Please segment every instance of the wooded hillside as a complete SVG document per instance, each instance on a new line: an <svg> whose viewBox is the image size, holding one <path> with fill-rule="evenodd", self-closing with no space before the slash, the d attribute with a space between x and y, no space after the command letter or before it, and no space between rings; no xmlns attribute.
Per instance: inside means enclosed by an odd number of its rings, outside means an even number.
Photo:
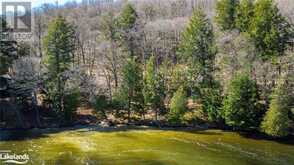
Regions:
<svg viewBox="0 0 294 165"><path fill-rule="evenodd" d="M0 70L2 75L9 75L10 86L17 86L21 91L2 97L20 105L19 111L24 114L28 111L35 111L37 125L42 125L42 116L39 111L47 111L61 125L75 123L76 107L92 107L105 118L111 113L117 118L124 117L129 122L148 119L160 124L165 122L169 125L191 125L207 123L214 126L245 130L259 130L273 136L287 136L293 128L294 111L293 106L294 100L294 3L290 0L189 0L137 0L123 1L91 0L78 3L73 1L62 6L55 4L45 4L34 10L33 38L25 42L16 41L12 43L1 42L1 63ZM4 115L9 108L1 106L0 121L5 121ZM1 93L5 91L7 82L1 80ZM2 20L3 27L1 33L7 33L9 29ZM280 127L269 129L280 123L286 123Z"/></svg>

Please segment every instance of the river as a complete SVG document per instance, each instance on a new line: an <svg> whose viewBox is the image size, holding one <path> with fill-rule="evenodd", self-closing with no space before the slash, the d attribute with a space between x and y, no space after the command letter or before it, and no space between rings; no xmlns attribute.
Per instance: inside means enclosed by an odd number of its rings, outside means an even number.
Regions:
<svg viewBox="0 0 294 165"><path fill-rule="evenodd" d="M13 131L4 131L0 132L0 150L6 150L16 154L26 154L30 157L27 164L36 165L42 164L55 165L55 164L62 165L130 165L294 165L294 147L293 143L285 143L246 137L237 133L218 130L194 131L182 131L147 129L99 129L94 128L81 128L66 130L57 130Z"/></svg>

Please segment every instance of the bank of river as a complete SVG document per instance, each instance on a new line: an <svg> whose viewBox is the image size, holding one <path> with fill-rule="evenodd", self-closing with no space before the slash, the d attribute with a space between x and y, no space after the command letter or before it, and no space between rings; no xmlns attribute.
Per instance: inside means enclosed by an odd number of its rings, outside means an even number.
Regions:
<svg viewBox="0 0 294 165"><path fill-rule="evenodd" d="M218 130L196 131L162 130L148 129L104 129L93 127L89 128L79 128L68 130L56 130L14 131L0 131L0 150L11 150L12 153L22 154L24 153L28 154L30 159L28 163L33 165L40 164L80 165L84 164L93 165L155 165L250 165L294 165L294 145L272 141L248 138L242 136L237 133Z"/></svg>

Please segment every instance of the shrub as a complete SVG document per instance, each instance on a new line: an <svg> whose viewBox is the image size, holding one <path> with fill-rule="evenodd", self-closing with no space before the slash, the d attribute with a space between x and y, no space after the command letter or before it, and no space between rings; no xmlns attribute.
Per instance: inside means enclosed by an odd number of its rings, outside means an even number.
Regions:
<svg viewBox="0 0 294 165"><path fill-rule="evenodd" d="M98 113L102 113L102 115L106 116L106 112L105 111L109 106L109 104L106 96L102 95L97 95L99 96L95 96L93 105L95 109Z"/></svg>
<svg viewBox="0 0 294 165"><path fill-rule="evenodd" d="M208 119L207 120L207 115L204 113L202 109L196 108L196 109L189 111L185 113L182 119L182 122L187 125L205 124L206 123Z"/></svg>

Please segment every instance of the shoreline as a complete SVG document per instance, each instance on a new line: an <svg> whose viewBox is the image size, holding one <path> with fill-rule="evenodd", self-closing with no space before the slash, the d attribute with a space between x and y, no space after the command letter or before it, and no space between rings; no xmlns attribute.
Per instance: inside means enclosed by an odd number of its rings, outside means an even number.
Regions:
<svg viewBox="0 0 294 165"><path fill-rule="evenodd" d="M236 133L243 137L250 139L261 140L267 140L282 143L294 145L294 133L286 137L280 138L276 138L270 137L257 131L238 131L230 129L212 128L206 127L208 128L198 126L196 127L159 127L144 125L134 125L120 124L115 126L107 126L107 127L99 125L78 125L67 127L54 127L42 128L20 129L12 129L0 130L1 132L0 137L0 141L23 140L38 138L46 137L51 134L74 131L89 132L95 131L103 133L104 132L113 132L136 131L171 131L192 132L213 131L219 131Z"/></svg>
<svg viewBox="0 0 294 165"><path fill-rule="evenodd" d="M141 130L139 129L145 130L143 129L166 130L193 130L197 131L204 130L214 130L212 129L219 130L224 130L226 129L214 128L205 127L197 126L193 127L189 126L161 126L163 127L149 125L145 125L127 124L120 124L109 126L103 126L99 124L95 125L92 124L88 125L76 125L68 126L54 127L50 127L36 128L38 127L32 128L7 128L9 129L4 128L0 128L1 133L2 132L13 131L34 131L38 130L42 131L49 130L62 130L67 131L81 129L94 129L92 128L99 130L99 129L104 130L121 130L132 129L136 129Z"/></svg>

